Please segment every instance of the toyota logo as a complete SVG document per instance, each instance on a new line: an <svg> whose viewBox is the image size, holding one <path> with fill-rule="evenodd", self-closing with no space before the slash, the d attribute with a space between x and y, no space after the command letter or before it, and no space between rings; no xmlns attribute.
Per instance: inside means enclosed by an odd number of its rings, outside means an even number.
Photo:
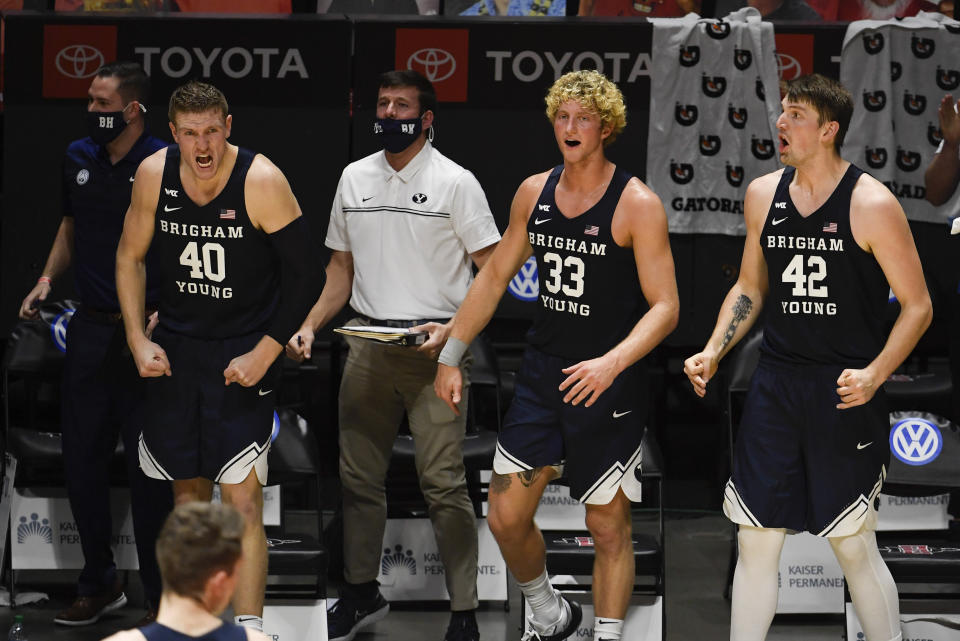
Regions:
<svg viewBox="0 0 960 641"><path fill-rule="evenodd" d="M105 62L103 54L97 49L91 46L78 44L65 47L56 55L55 62L56 68L64 75L71 78L81 79L93 76L96 72Z"/></svg>
<svg viewBox="0 0 960 641"><path fill-rule="evenodd" d="M792 80L800 76L802 72L801 64L793 57L787 54L777 52L777 58L778 72L781 79L786 80Z"/></svg>
<svg viewBox="0 0 960 641"><path fill-rule="evenodd" d="M434 48L425 48L414 52L407 60L407 69L419 71L432 82L439 82L450 78L456 70L456 60L452 54L442 49Z"/></svg>
<svg viewBox="0 0 960 641"><path fill-rule="evenodd" d="M904 463L915 466L924 465L933 461L939 454L943 446L943 437L938 427L930 421L920 418L908 418L895 424L890 433L890 448L894 455Z"/></svg>

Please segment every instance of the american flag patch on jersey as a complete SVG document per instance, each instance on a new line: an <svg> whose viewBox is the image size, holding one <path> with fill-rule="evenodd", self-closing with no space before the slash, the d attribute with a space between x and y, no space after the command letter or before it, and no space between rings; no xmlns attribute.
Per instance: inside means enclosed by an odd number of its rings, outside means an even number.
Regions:
<svg viewBox="0 0 960 641"><path fill-rule="evenodd" d="M584 232L587 235L598 236L599 232L599 227L595 225L587 225Z"/></svg>
<svg viewBox="0 0 960 641"><path fill-rule="evenodd" d="M822 229L823 232L832 233L837 233L838 227L836 222L830 222L832 223L825 224Z"/></svg>
<svg viewBox="0 0 960 641"><path fill-rule="evenodd" d="M220 219L235 220L236 218L236 211L233 209L221 209L219 217Z"/></svg>

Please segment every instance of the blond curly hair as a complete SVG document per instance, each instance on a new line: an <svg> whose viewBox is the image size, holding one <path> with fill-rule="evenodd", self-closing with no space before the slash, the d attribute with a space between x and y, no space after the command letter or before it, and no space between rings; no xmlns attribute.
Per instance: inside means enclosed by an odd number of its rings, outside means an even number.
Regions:
<svg viewBox="0 0 960 641"><path fill-rule="evenodd" d="M547 117L552 123L561 104L570 100L575 100L590 111L599 115L602 127L611 127L611 133L603 142L604 146L611 144L626 125L626 109L622 93L615 84L598 71L592 70L585 70L565 73L551 87L545 99Z"/></svg>

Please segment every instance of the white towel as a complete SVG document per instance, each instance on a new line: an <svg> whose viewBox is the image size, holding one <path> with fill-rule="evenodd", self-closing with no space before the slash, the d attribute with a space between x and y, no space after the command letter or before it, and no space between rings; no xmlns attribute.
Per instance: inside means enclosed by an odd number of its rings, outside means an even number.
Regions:
<svg viewBox="0 0 960 641"><path fill-rule="evenodd" d="M781 112L772 22L763 22L757 9L744 8L719 21L701 19L695 14L673 19L649 19L653 26L653 47L649 133L646 176L648 185L661 197L667 212L670 233L701 233L744 234L743 197L751 179L779 168L774 122Z"/></svg>
<svg viewBox="0 0 960 641"><path fill-rule="evenodd" d="M941 98L949 92L957 96L960 85L960 23L937 13L920 13L916 17L886 21L858 21L850 23L845 36L841 61L841 81L853 95L855 107L842 152L845 158L858 165L888 186L899 199L910 220L946 223L950 215L960 207L960 189L949 202L938 208L925 201L924 174L940 143L938 109Z"/></svg>

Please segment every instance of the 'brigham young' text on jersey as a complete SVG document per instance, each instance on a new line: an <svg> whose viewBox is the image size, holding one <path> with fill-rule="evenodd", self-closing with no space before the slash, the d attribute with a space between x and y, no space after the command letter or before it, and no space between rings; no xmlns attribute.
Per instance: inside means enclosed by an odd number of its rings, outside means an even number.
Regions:
<svg viewBox="0 0 960 641"><path fill-rule="evenodd" d="M873 255L863 250L855 241L850 228L850 207L852 191L863 171L851 164L834 191L821 207L806 217L799 215L788 190L796 169L788 167L783 172L759 239L768 269L769 289L762 352L777 359L801 364L840 364L850 367L862 367L869 363L883 347L882 321L887 303L888 286L884 274Z"/></svg>
<svg viewBox="0 0 960 641"><path fill-rule="evenodd" d="M618 246L612 237L611 222L622 193L632 175L617 168L602 199L587 211L573 218L566 218L555 203L555 190L563 169L560 165L551 172L527 223L528 238L537 260L539 292L533 325L528 335L530 344L550 355L581 360L600 356L623 339L638 321L645 305L640 288L633 248Z"/></svg>
<svg viewBox="0 0 960 641"><path fill-rule="evenodd" d="M222 191L205 206L197 206L185 192L180 179L180 154L177 146L170 146L167 151L162 184L157 208L153 242L161 270L160 325L177 333L200 338L220 339L244 335L265 329L275 313L279 300L279 262L264 232L253 226L246 212L244 183L255 154L240 147L232 173Z"/></svg>

